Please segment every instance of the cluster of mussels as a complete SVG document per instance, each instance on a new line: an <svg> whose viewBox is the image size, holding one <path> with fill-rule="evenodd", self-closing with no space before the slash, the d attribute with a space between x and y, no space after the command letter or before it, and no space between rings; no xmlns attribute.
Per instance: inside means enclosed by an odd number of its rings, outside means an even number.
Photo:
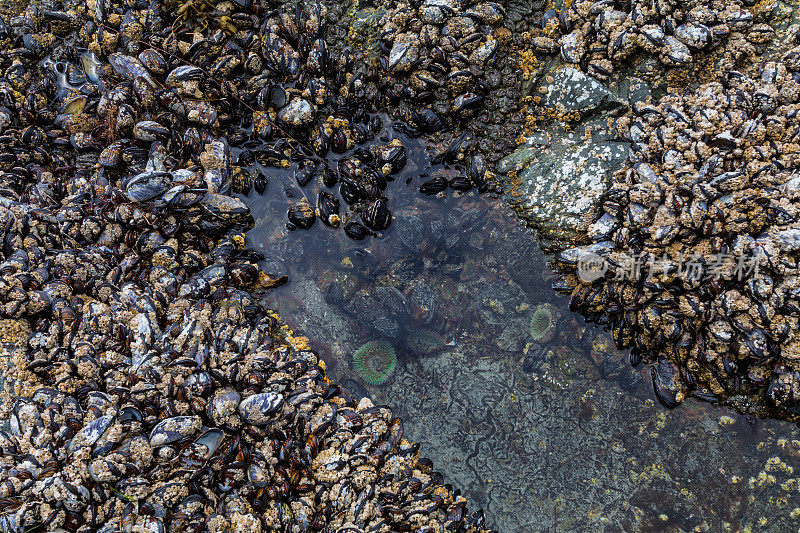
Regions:
<svg viewBox="0 0 800 533"><path fill-rule="evenodd" d="M341 149L334 147L333 152L341 155L334 163L317 155L302 158L293 171L297 188L284 186L284 192L302 198L288 209L289 229L310 229L318 219L330 228L343 227L346 235L355 240L360 240L387 229L394 219L390 210L387 187L406 166L407 158L406 149L401 139L385 129L381 116L364 112L356 116L358 120L347 135L340 129L335 130L342 138ZM426 178L418 188L422 194L442 196L448 188L460 193L477 188L481 193L486 191L493 176L482 154L475 154L467 159L466 153L472 150L471 136L464 134L453 141L437 160L457 165L451 176L439 173L432 177L422 174L420 178ZM412 126L399 122L392 125L397 131L415 136L420 132ZM250 167L262 173L257 162L254 166L239 167L246 173ZM335 127L339 121L330 117L327 125ZM316 207L311 205L310 197L316 197ZM331 189L338 185L338 197ZM347 210L342 209L342 202L347 206ZM347 140L351 131L353 140ZM241 191L235 185L233 191Z"/></svg>
<svg viewBox="0 0 800 533"><path fill-rule="evenodd" d="M30 333L14 353L6 373L4 409L11 426L0 434L0 530L14 532L38 530L101 531L482 531L482 513L467 516L466 502L403 435L402 423L387 409L353 397L326 379L323 362L250 295L286 281L259 271L260 254L244 248L243 231L253 223L247 206L229 194L247 169L237 163L245 142L258 142L264 154L288 156L322 134L339 141L312 117L328 82L317 75L328 61L321 35L321 6L275 9L266 4L192 2L175 4L97 1L28 9L8 26L0 20L0 145L0 258L0 317Z"/></svg>
<svg viewBox="0 0 800 533"><path fill-rule="evenodd" d="M499 42L493 32L505 19L505 10L500 4L493 2L470 3L457 0L426 0L412 3L399 2L387 9L379 42L388 56L385 61L394 78L404 83L400 95L419 101L447 102L448 106L437 111L457 117L471 117L482 103L488 89L484 80L484 71L494 63ZM432 127L430 117L420 117L421 127Z"/></svg>
<svg viewBox="0 0 800 533"><path fill-rule="evenodd" d="M676 406L688 393L712 401L726 400L739 408L790 419L800 419L800 300L798 296L798 271L800 196L800 49L794 48L778 62L766 62L755 79L733 70L724 74L721 82L708 83L682 95L668 94L656 105L645 103L634 105L634 117L619 124L632 146L631 165L620 171L605 197L601 215L588 232L594 244L565 250L556 259L567 274L559 288L571 291L571 305L575 309L610 322L617 346L635 346L631 357L634 365L644 357L654 364L653 379L657 396L668 406Z"/></svg>
<svg viewBox="0 0 800 533"><path fill-rule="evenodd" d="M624 61L637 52L642 51L656 55L662 64L669 66L684 66L690 64L695 53L716 48L728 41L738 55L745 54L774 37L774 31L768 24L756 23L753 11L737 0L733 1L694 0L688 1L666 0L619 2L612 0L580 0L557 12L549 9L542 17L542 31L533 36L532 43L537 51L548 54L560 53L565 62L579 65L595 77L606 79L612 74L614 65Z"/></svg>

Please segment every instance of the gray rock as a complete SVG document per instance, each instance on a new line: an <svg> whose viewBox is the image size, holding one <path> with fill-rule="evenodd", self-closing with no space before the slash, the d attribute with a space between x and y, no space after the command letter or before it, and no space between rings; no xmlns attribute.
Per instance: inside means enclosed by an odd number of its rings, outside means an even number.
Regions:
<svg viewBox="0 0 800 533"><path fill-rule="evenodd" d="M560 70L555 74L553 82L547 86L546 106L557 108L566 112L579 112L582 117L601 110L615 110L620 108L625 104L618 96L595 79L572 67L567 67Z"/></svg>
<svg viewBox="0 0 800 533"><path fill-rule="evenodd" d="M561 242L579 239L586 230L613 175L624 164L629 152L629 145L625 142L610 140L597 141L579 133L564 132L554 136L550 144L542 147L539 139L532 142L533 146L524 146L500 162L499 168L504 172L514 171L518 173L519 183L514 195L508 194L511 201L517 196L518 210L526 221L536 228L544 239Z"/></svg>
<svg viewBox="0 0 800 533"><path fill-rule="evenodd" d="M386 14L386 10L381 8L366 7L354 13L351 24L353 31L360 35L370 38L378 38L372 35L378 33L381 26L381 20Z"/></svg>
<svg viewBox="0 0 800 533"><path fill-rule="evenodd" d="M307 126L313 122L315 110L314 106L309 102L302 98L296 98L278 112L278 117L282 123L295 127L303 127Z"/></svg>
<svg viewBox="0 0 800 533"><path fill-rule="evenodd" d="M527 137L525 143L498 163L497 170L503 174L512 174L513 187L507 187L507 198L527 223L538 230L544 245L558 245L582 240L613 175L626 161L629 151L629 144L619 140L611 125L610 118L627 104L618 95L593 78L570 66L556 72L547 88L546 105L579 122L568 129L556 125Z"/></svg>
<svg viewBox="0 0 800 533"><path fill-rule="evenodd" d="M389 338L397 338L401 332L401 327L391 311L387 306L377 299L368 294L361 293L355 297L350 310L355 317L364 325L373 329L379 333Z"/></svg>

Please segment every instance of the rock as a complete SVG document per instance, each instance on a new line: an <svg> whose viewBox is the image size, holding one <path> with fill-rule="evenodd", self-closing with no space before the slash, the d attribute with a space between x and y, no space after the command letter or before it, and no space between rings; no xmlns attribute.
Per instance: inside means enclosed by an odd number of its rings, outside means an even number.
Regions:
<svg viewBox="0 0 800 533"><path fill-rule="evenodd" d="M397 338L401 332L401 327L389 308L377 299L368 294L359 293L354 299L349 309L358 320L364 325L372 328L379 333L389 338Z"/></svg>
<svg viewBox="0 0 800 533"><path fill-rule="evenodd" d="M512 176L506 197L526 222L539 231L543 246L554 246L584 240L589 223L613 175L626 160L629 152L629 143L620 140L611 128L609 119L627 104L622 98L595 79L570 66L555 73L547 89L545 106L558 110L564 120L571 120L570 128L559 127L558 123L526 138L524 143L497 164L498 172ZM624 85L625 93L633 92L632 98L638 100L647 98L650 89L640 79Z"/></svg>
<svg viewBox="0 0 800 533"><path fill-rule="evenodd" d="M365 7L356 12L351 19L351 27L354 35L358 35L366 51L374 51L378 49L378 41L380 37L380 33L383 27L382 21L386 14L386 10L382 8L369 7Z"/></svg>
<svg viewBox="0 0 800 533"><path fill-rule="evenodd" d="M554 76L554 80L547 88L546 105L568 113L577 111L582 117L601 110L618 110L625 104L618 96L595 79L572 67L567 67L558 71Z"/></svg>
<svg viewBox="0 0 800 533"><path fill-rule="evenodd" d="M601 132L588 136L578 132L560 131L548 144L544 144L541 135L531 140L518 150L500 162L498 169L502 172L517 171L519 182L514 190L508 194L508 199L517 203L518 211L525 220L539 231L543 239L559 242L581 239L613 175L623 164L628 157L629 143L614 140L608 135ZM594 123L586 126L592 129L601 125Z"/></svg>
<svg viewBox="0 0 800 533"><path fill-rule="evenodd" d="M302 98L296 98L278 112L278 119L285 124L297 128L301 128L309 125L314 121L315 107L309 102Z"/></svg>
<svg viewBox="0 0 800 533"><path fill-rule="evenodd" d="M652 97L652 91L650 86L642 79L635 77L624 81L623 84L627 98L628 104L643 103Z"/></svg>
<svg viewBox="0 0 800 533"><path fill-rule="evenodd" d="M536 132L526 139L525 145L500 161L497 168L499 172L506 174L511 171L517 172L523 168L538 155L542 153L542 148L547 147L552 143L552 136L547 132Z"/></svg>
<svg viewBox="0 0 800 533"><path fill-rule="evenodd" d="M419 279L413 281L407 291L409 305L411 313L413 319L420 323L427 324L431 323L437 309L436 295L433 289L423 279Z"/></svg>

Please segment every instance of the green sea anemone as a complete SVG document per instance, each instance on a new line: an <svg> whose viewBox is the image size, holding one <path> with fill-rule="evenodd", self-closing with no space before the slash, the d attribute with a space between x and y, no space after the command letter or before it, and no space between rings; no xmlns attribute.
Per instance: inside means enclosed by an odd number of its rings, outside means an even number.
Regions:
<svg viewBox="0 0 800 533"><path fill-rule="evenodd" d="M536 307L531 319L530 326L530 333L534 341L540 343L546 343L551 341L555 336L557 324L557 313L554 307L546 303Z"/></svg>
<svg viewBox="0 0 800 533"><path fill-rule="evenodd" d="M364 382L370 385L381 385L387 382L394 372L397 364L397 359L393 346L387 342L376 340L368 342L360 347L353 355L353 367L359 378Z"/></svg>
<svg viewBox="0 0 800 533"><path fill-rule="evenodd" d="M445 345L445 341L441 336L434 332L426 329L415 329L409 333L404 342L410 354L418 356L431 355L440 351L443 345Z"/></svg>

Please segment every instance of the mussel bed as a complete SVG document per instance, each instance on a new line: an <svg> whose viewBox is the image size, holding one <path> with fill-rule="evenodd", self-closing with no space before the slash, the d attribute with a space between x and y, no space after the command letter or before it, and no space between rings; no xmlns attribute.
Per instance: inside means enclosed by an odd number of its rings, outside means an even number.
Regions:
<svg viewBox="0 0 800 533"><path fill-rule="evenodd" d="M122 3L101 1L30 6L9 24L0 21L1 107L0 217L3 221L0 278L0 314L17 330L3 390L8 429L0 432L0 530L284 531L484 531L482 512L468 514L466 501L403 434L403 423L389 408L352 395L326 378L325 366L303 337L295 337L254 295L287 282L285 276L261 272L262 254L245 247L243 232L253 224L249 208L233 193L265 192L270 167L296 165L299 187L316 178L339 192L366 224L350 221L344 230L353 238L366 238L392 222L379 182L403 159L402 146L389 146L364 155L379 166L330 169L318 158L329 150L342 151L372 134L354 94L363 81L331 60L324 37L326 8L234 2ZM294 228L309 227L318 215L327 225L339 226L338 198L320 194L316 211L307 203L290 207L287 218ZM335 105L340 112L318 122L316 114Z"/></svg>

